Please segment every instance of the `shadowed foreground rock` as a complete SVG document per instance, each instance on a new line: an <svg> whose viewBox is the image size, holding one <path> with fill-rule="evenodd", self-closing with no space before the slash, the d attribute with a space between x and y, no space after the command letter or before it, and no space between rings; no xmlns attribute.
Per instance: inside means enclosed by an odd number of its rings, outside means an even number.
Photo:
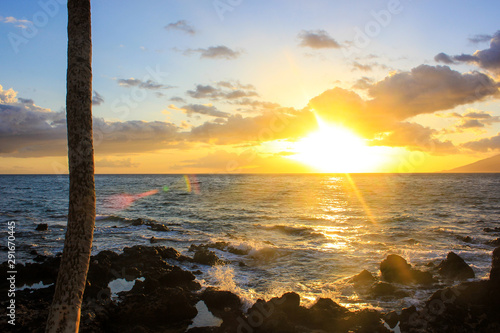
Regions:
<svg viewBox="0 0 500 333"><path fill-rule="evenodd" d="M449 252L446 259L439 264L438 269L438 273L443 276L450 279L457 280L464 280L475 277L474 271L472 269L462 258L453 252Z"/></svg>
<svg viewBox="0 0 500 333"><path fill-rule="evenodd" d="M303 307L298 293L289 292L269 300L259 300L246 312L242 310L242 303L238 296L230 292L209 288L202 291L193 273L169 264L164 260L191 261L193 259L180 255L174 248L135 246L130 248L125 248L122 254L104 251L92 257L82 311L81 332L122 332L257 333L306 333L389 332L382 320L393 328L398 324L403 332L500 332L500 247L493 252L492 266L489 280L466 282L435 292L419 311L414 305L399 312L382 313L369 309L351 311L328 298L320 298L310 307ZM42 332L54 289L53 285L47 288L16 292L17 312L17 326L8 325L6 317L0 318L0 332ZM47 258L42 264L18 265L23 274L18 274L20 284L37 282L33 274L37 274L48 283L54 283L59 258ZM410 284L417 280L413 276L415 271L404 260L390 256L383 262L385 277L399 282L408 273ZM212 314L222 319L221 327L187 329L198 313L195 304L203 300ZM118 278L136 282L131 290L119 293L119 303L111 299L108 283ZM401 297L396 287L386 282L377 282L370 287L382 296ZM368 272L364 272L353 279L352 284L363 282L369 285L378 279ZM7 285L2 280L0 292L6 292ZM0 306L7 306L6 301L2 300ZM401 270L395 273L394 266Z"/></svg>

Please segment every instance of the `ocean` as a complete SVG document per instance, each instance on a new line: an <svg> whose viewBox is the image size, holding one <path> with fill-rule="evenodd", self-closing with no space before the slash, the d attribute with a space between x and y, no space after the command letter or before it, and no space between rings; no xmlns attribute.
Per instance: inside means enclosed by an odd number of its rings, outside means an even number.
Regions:
<svg viewBox="0 0 500 333"><path fill-rule="evenodd" d="M377 276L380 262L389 254L399 254L418 269L427 270L429 263L438 264L450 250L460 255L473 269L477 279L488 277L493 247L489 242L500 237L500 233L489 230L500 226L500 174L309 174L305 175L96 175L97 214L93 248L93 255L103 250L121 251L126 246L151 245L150 240L155 236L158 245L173 247L184 254L192 256L189 246L224 241L249 254L241 255L215 249L216 254L228 264L212 267L184 262L182 268L203 271L197 278L204 286L217 286L234 292L250 302L260 298L268 299L288 291L300 293L303 303L312 303L318 297L330 297L339 303L350 308L370 307L384 310L399 309L413 304L417 305L445 283L441 281L430 287L404 286L410 296L398 300L377 298L354 288L348 279L366 269ZM68 177L63 175L2 175L0 179L0 222L2 226L1 261L6 261L7 221L16 221L16 255L18 262L30 262L35 256L29 252L36 250L39 254L50 255L62 251L68 201ZM133 226L132 221L139 218L164 224L171 230L166 232L152 231L145 225ZM39 223L48 223L49 231L35 231Z"/></svg>

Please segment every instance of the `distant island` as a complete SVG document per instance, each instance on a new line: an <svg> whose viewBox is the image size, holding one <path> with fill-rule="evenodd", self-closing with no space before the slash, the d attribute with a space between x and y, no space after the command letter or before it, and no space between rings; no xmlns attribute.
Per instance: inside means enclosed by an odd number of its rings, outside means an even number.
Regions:
<svg viewBox="0 0 500 333"><path fill-rule="evenodd" d="M492 157L480 160L470 164L449 170L442 171L449 173L500 173L500 154Z"/></svg>

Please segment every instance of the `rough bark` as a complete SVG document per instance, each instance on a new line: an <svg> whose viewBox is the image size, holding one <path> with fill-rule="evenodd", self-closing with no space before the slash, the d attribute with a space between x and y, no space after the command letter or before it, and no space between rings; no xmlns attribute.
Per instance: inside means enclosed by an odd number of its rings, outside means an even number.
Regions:
<svg viewBox="0 0 500 333"><path fill-rule="evenodd" d="M80 312L89 264L95 220L95 196L92 130L92 81L91 58L92 49L91 40L91 25L90 0L68 0L68 49L67 94L66 101L68 148L69 174L70 179L68 221L63 253L56 284L55 292L46 327L46 332L78 332L80 319Z"/></svg>

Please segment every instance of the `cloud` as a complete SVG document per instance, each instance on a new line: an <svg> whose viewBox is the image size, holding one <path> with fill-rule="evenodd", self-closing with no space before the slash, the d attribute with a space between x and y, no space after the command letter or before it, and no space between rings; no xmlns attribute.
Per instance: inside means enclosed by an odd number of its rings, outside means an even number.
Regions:
<svg viewBox="0 0 500 333"><path fill-rule="evenodd" d="M365 76L356 81L352 87L352 88L357 89L361 89L363 90L367 89L371 87L373 83L373 79L372 79Z"/></svg>
<svg viewBox="0 0 500 333"><path fill-rule="evenodd" d="M371 86L368 90L369 94L374 98L371 103L374 107L386 109L388 112L382 112L394 119L402 120L416 115L451 109L457 106L467 104L485 99L485 98L499 95L499 85L487 75L477 72L463 74L453 70L446 66L435 66L421 65L408 72L400 72L387 77Z"/></svg>
<svg viewBox="0 0 500 333"><path fill-rule="evenodd" d="M493 37L492 35L480 34L467 39L472 43L477 44L490 41Z"/></svg>
<svg viewBox="0 0 500 333"><path fill-rule="evenodd" d="M170 101L184 103L186 102L183 98L176 96L173 97L172 98L171 96Z"/></svg>
<svg viewBox="0 0 500 333"><path fill-rule="evenodd" d="M457 62L461 62L472 63L483 69L490 70L496 74L500 74L500 29L493 36L483 35L476 36L477 38L470 40L473 41L482 42L486 37L490 37L490 47L486 49L482 50L478 50L471 55L469 54L463 54L454 56L450 56L444 53L438 54L434 59L439 62L443 62L449 64Z"/></svg>
<svg viewBox="0 0 500 333"><path fill-rule="evenodd" d="M104 104L104 99L98 92L94 90L92 98L92 105L96 105L97 106L102 104L103 102Z"/></svg>
<svg viewBox="0 0 500 333"><path fill-rule="evenodd" d="M188 34L192 35L196 34L196 30L185 20L180 20L174 23L171 23L165 26L165 29L168 30L176 30L184 32Z"/></svg>
<svg viewBox="0 0 500 333"><path fill-rule="evenodd" d="M139 166L141 164L137 163L133 163L130 158L121 159L117 159L113 160L114 159L102 158L104 159L96 160L96 167L107 168L134 168Z"/></svg>
<svg viewBox="0 0 500 333"><path fill-rule="evenodd" d="M0 86L0 103L5 104L13 103L17 102L17 98L16 97L17 93L11 88L5 91L1 84Z"/></svg>
<svg viewBox="0 0 500 333"><path fill-rule="evenodd" d="M284 170L292 170L295 172L310 172L308 167L297 162L283 157L286 155L277 154L270 156L264 156L255 149L250 148L240 153L228 152L224 150L219 150L210 153L196 160L188 160L174 167L174 169L197 168L204 170L204 172L212 172L221 171L225 173L230 173L235 172L239 173L272 172L281 172Z"/></svg>
<svg viewBox="0 0 500 333"><path fill-rule="evenodd" d="M169 89L174 88L173 86L160 84L154 81L150 80L145 81L138 79L130 78L128 79L117 79L118 84L123 87L129 88L136 87L144 89L154 90L163 89Z"/></svg>
<svg viewBox="0 0 500 333"><path fill-rule="evenodd" d="M478 110L470 109L462 115L454 113L449 116L451 117L460 119L454 127L456 132L462 132L469 129L479 129L500 122L500 116L494 116L490 113ZM453 133L453 130L447 132Z"/></svg>
<svg viewBox="0 0 500 333"><path fill-rule="evenodd" d="M498 134L492 137L469 142L462 144L462 146L471 150L482 152L500 150L500 133L498 133Z"/></svg>
<svg viewBox="0 0 500 333"><path fill-rule="evenodd" d="M307 47L315 49L334 48L339 48L342 46L338 42L333 39L325 30L303 30L297 35L300 41L299 46L303 47Z"/></svg>
<svg viewBox="0 0 500 333"><path fill-rule="evenodd" d="M19 28L25 29L28 28L28 25L32 26L33 24L34 23L30 21L25 19L17 19L11 16L9 17L1 17L0 15L0 22L6 23L8 24L12 24Z"/></svg>
<svg viewBox="0 0 500 333"><path fill-rule="evenodd" d="M190 90L186 92L190 97L198 99L207 98L213 100L225 99L226 100L232 100L240 98L258 96L257 92L253 90L247 90L254 88L252 85L242 85L236 86L230 85L226 82L222 81L222 82L217 83L218 86L225 87L230 89L217 88L213 86L209 85L197 85L195 90ZM235 87L244 88L242 89L238 89Z"/></svg>
<svg viewBox="0 0 500 333"><path fill-rule="evenodd" d="M189 55L193 53L200 53L200 58L217 59L223 59L230 60L238 58L241 54L241 51L236 51L231 49L226 46L218 45L220 46L212 46L207 48L189 49L185 50L183 55Z"/></svg>
<svg viewBox="0 0 500 333"><path fill-rule="evenodd" d="M4 156L27 157L62 156L67 154L66 123L66 116L64 111L56 112L38 106L30 99L16 98L16 92L11 89L5 91L0 88L0 95L2 99L0 106L0 154ZM112 154L144 152L170 148L174 145L183 140L179 127L171 123L163 122L128 121L124 122L113 122L94 117L93 121L94 135L94 146L97 154L103 153Z"/></svg>
<svg viewBox="0 0 500 333"><path fill-rule="evenodd" d="M192 128L187 139L191 141L204 142L208 142L220 145L247 143L257 144L263 142L281 139L293 140L303 136L313 130L317 129L317 123L313 113L307 110L299 111L289 108L282 108L278 110L266 111L259 115L252 117L243 117L241 114L231 115L222 122L206 122L203 124Z"/></svg>
<svg viewBox="0 0 500 333"><path fill-rule="evenodd" d="M435 61L438 62L448 64L455 64L455 61L450 56L446 54L441 52L442 53L437 54L434 58Z"/></svg>
<svg viewBox="0 0 500 333"><path fill-rule="evenodd" d="M188 116L192 116L194 114L199 114L206 115L214 117L225 118L229 117L230 114L225 112L219 111L215 106L211 105L189 104L190 105L185 105L181 107L181 111L182 109Z"/></svg>
<svg viewBox="0 0 500 333"><path fill-rule="evenodd" d="M450 153L456 153L458 150L451 141L445 140L443 141L436 137L437 131L428 127L423 126L419 124L410 122L400 122L392 128L390 132L383 135L378 140L374 140L371 144L395 147L405 147L412 150L431 152L435 154Z"/></svg>

